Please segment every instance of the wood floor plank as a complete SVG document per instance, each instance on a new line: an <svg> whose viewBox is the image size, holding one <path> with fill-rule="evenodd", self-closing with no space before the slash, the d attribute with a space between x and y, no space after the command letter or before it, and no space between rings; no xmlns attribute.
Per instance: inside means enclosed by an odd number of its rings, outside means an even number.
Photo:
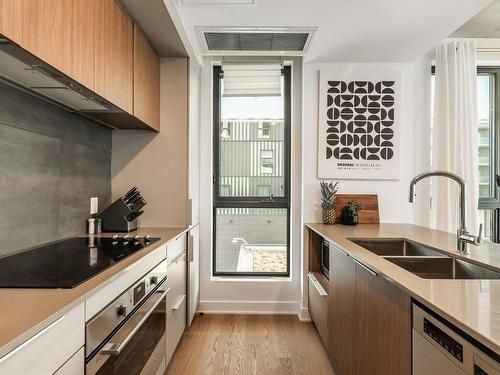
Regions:
<svg viewBox="0 0 500 375"><path fill-rule="evenodd" d="M300 322L295 316L257 315L197 315L190 328L186 330L170 363L165 375L322 375L334 375L316 329L312 323Z"/></svg>

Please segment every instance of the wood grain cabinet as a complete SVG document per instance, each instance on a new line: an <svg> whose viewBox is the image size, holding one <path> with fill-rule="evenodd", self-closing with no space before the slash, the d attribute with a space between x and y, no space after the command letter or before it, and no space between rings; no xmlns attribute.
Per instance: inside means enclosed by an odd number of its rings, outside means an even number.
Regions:
<svg viewBox="0 0 500 375"><path fill-rule="evenodd" d="M94 26L95 0L0 0L0 33L11 39L25 49L65 74L93 90L94 82Z"/></svg>
<svg viewBox="0 0 500 375"><path fill-rule="evenodd" d="M120 5L116 0L100 0L96 2L95 23L95 55L94 88L95 92L108 100L123 110L131 114L133 113L133 44L134 40L133 33L133 22L131 18Z"/></svg>
<svg viewBox="0 0 500 375"><path fill-rule="evenodd" d="M355 351L358 356L356 360L356 374L376 375L380 374L389 375L411 375L411 304L410 297L400 289L360 263L356 267L356 296L355 300L356 312Z"/></svg>
<svg viewBox="0 0 500 375"><path fill-rule="evenodd" d="M336 370L336 374L343 375L351 375L355 374L355 362L356 318L355 314L356 310L355 302L356 290L356 280L355 265L352 259L343 251L332 244L330 244L330 312L331 339L330 358Z"/></svg>
<svg viewBox="0 0 500 375"><path fill-rule="evenodd" d="M309 280L309 306L310 314L327 349L329 356L337 375L411 375L411 299L405 292L335 245L330 242L329 279L326 288L328 296L320 296L314 285L318 280ZM322 285L326 282L321 273L315 272L318 266L317 257L318 250L323 239L315 232L309 231L308 236L309 258L309 275L316 275ZM324 339L325 333L330 336ZM326 301L330 306L325 306Z"/></svg>
<svg viewBox="0 0 500 375"><path fill-rule="evenodd" d="M137 24L134 24L134 59L133 63L134 69L134 82L133 86L134 106L134 116L135 116L155 129L160 131L160 70L159 57L146 38Z"/></svg>

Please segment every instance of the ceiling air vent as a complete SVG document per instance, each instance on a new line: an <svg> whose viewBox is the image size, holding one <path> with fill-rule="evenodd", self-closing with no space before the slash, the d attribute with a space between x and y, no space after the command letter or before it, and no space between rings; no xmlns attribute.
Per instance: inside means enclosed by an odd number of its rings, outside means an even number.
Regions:
<svg viewBox="0 0 500 375"><path fill-rule="evenodd" d="M200 37L205 54L210 55L219 55L224 54L237 55L276 54L299 55L305 54L311 42L314 31L312 28L306 29L302 28L256 29L229 29L199 28Z"/></svg>

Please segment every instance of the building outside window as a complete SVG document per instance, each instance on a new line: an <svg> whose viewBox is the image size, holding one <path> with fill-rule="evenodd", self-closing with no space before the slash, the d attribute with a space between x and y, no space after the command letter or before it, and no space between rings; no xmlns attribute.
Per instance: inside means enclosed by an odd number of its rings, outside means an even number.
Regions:
<svg viewBox="0 0 500 375"><path fill-rule="evenodd" d="M257 195L260 196L271 196L271 186L269 185L258 185L257 188Z"/></svg>
<svg viewBox="0 0 500 375"><path fill-rule="evenodd" d="M263 174L272 174L274 169L273 152L272 150L261 150L260 157L260 173Z"/></svg>
<svg viewBox="0 0 500 375"><path fill-rule="evenodd" d="M258 137L258 138L265 139L269 139L271 135L271 127L272 123L268 122L261 122L260 124L259 122Z"/></svg>

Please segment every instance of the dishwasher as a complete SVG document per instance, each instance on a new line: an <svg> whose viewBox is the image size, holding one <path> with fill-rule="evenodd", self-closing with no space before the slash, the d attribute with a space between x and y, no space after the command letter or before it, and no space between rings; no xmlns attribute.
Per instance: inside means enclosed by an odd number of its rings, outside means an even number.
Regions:
<svg viewBox="0 0 500 375"><path fill-rule="evenodd" d="M484 346L451 324L440 319L437 315L426 308L413 303L412 358L413 375L500 375L500 360L499 355Z"/></svg>

